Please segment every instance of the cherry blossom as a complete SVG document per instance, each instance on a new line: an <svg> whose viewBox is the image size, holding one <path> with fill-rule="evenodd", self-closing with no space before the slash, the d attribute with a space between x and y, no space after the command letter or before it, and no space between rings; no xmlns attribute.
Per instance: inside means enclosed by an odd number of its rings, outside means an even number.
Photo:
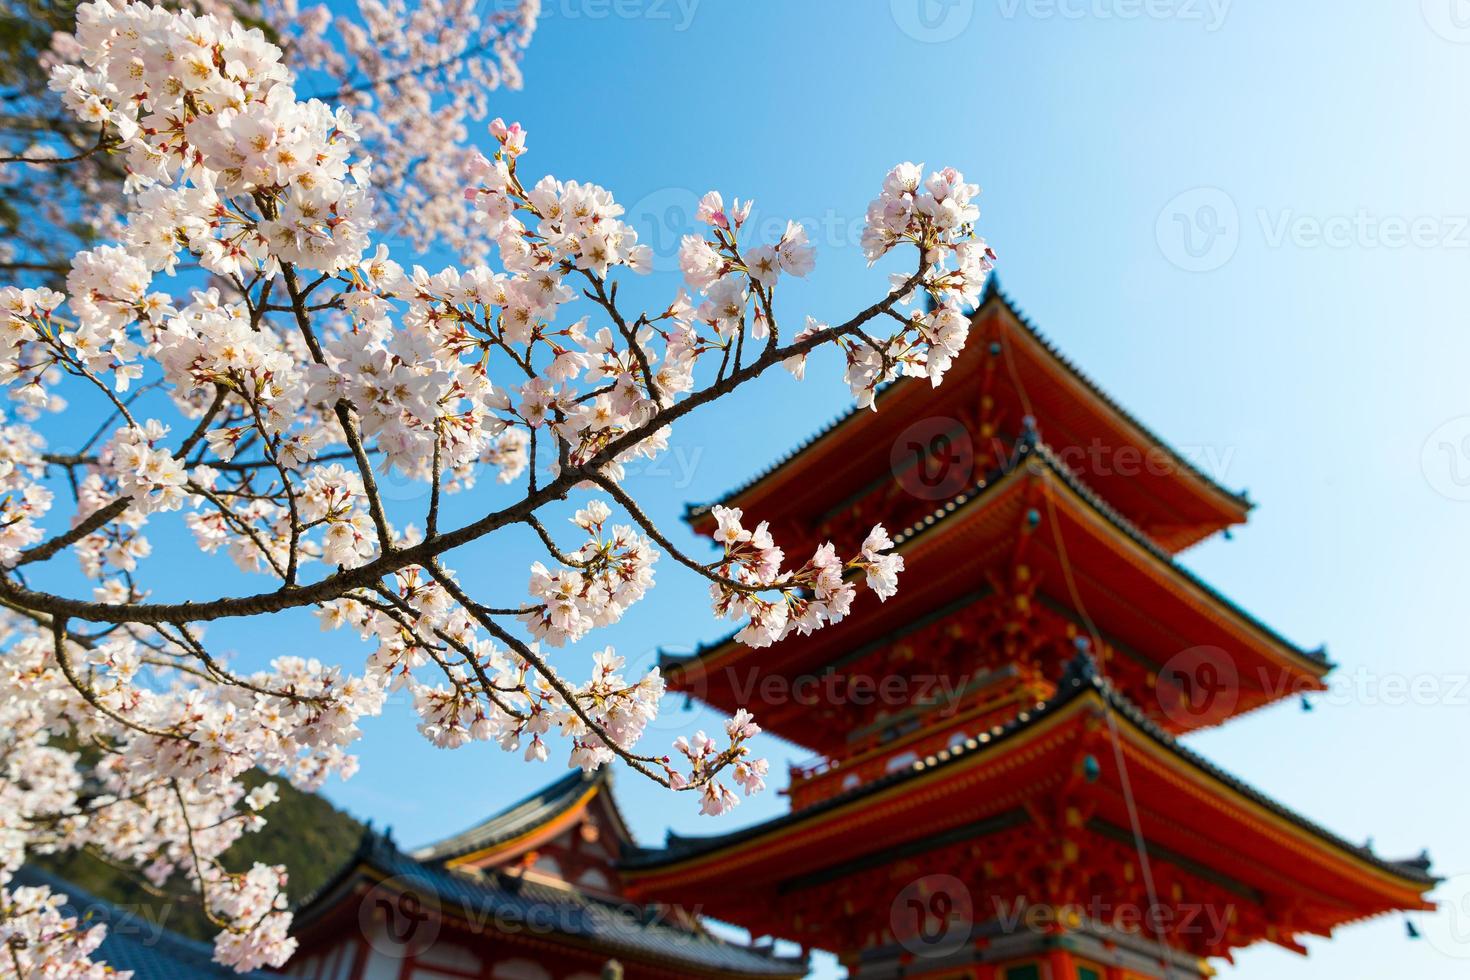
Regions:
<svg viewBox="0 0 1470 980"><path fill-rule="evenodd" d="M761 515L715 507L715 555L707 560L679 549L623 485L629 464L661 457L679 420L777 368L803 378L811 350L836 347L860 405L900 374L939 381L966 341L968 316L995 256L974 233L976 188L955 171L902 164L887 175L868 211L864 253L896 269L871 303L844 320L785 329L782 283L815 273L815 249L794 221L772 241L753 234L750 201L709 192L679 253L683 284L663 307L634 312L618 296L623 277L649 272L652 260L609 187L529 172L533 145L521 125L493 119L482 151L451 152L424 171L382 144L414 121L384 94L391 75L414 64L428 105L455 80L514 81L514 57L535 13L478 26L496 39L490 63L469 59L470 41L415 28L438 39L412 52L391 32L409 14L400 6L363 5L361 23L306 9L275 33L285 50L220 7L180 10L95 0L79 7L77 28L50 75L61 102L128 166L125 204L104 240L73 257L64 293L17 284L0 288L0 379L16 408L0 418L0 853L0 930L25 939L30 965L64 971L89 960L101 934L65 919L55 896L7 885L29 854L79 850L163 888L183 887L219 930L215 958L242 971L282 965L292 952L283 867L229 867L225 852L270 819L274 787L246 790L243 776L257 769L309 790L354 773L359 724L399 691L412 702L421 736L444 750L488 742L525 760L592 769L619 763L721 815L765 785L770 766L752 750L760 725L744 708L721 728L648 745L666 686L658 671L637 671L593 634L618 622L671 568L706 580L714 616L738 622L738 639L757 648L841 622L862 602L892 597L904 566L884 528L789 558ZM360 661L334 665L286 650L247 672L208 636L214 620L277 616L299 609L363 642ZM504 596L482 595L474 549L491 540L536 548ZM192 534L190 595L174 602L153 593L179 527ZM36 418L67 404L96 424L81 447L49 447ZM292 65L352 77L331 36L365 65L363 86L313 99ZM402 252L388 248L405 195L425 215ZM261 585L225 591L207 571L225 563ZM463 263L432 269L417 257L432 243L460 251ZM418 9L461 24L473 9L442 0ZM78 569L88 584L75 592L41 584L71 581L52 568ZM460 138L449 110L422 116Z"/></svg>
<svg viewBox="0 0 1470 980"><path fill-rule="evenodd" d="M369 1L348 9L284 0L187 0L175 6L189 13L264 25L281 49L282 58L274 62L249 43L226 52L242 76L261 83L288 70L308 74L314 81L306 95L351 108L364 149L373 158L374 218L384 229L408 238L417 248L450 247L467 262L486 260L490 242L462 219L462 171L471 154L476 123L486 118L493 92L522 86L520 59L533 37L540 12L540 0L484 5L467 0ZM115 150L114 134L104 132L94 148L79 153L71 134L58 132L22 148L21 158L38 162L67 161L69 179L79 191L66 214L48 198L55 196L35 172L61 169L33 164L21 178L36 181L44 222L63 235L80 226L105 237L115 234L127 211L104 151ZM262 172L290 170L294 147L272 136L270 107L246 106L237 145L215 148ZM79 67L92 36L82 31L56 34L42 65ZM167 160L144 147L132 147L126 155L130 184L167 166ZM107 111L103 93L88 93L75 106L80 120L101 122ZM42 232L3 258L44 259L52 252ZM126 76L122 60L110 81L125 98L143 81ZM203 72L200 44L180 55ZM54 109L31 96L36 116L55 115ZM288 234L301 215L292 210L278 232ZM241 244L223 242L215 247L229 253ZM17 127L17 135L32 139L26 127ZM190 89L203 88L185 73Z"/></svg>

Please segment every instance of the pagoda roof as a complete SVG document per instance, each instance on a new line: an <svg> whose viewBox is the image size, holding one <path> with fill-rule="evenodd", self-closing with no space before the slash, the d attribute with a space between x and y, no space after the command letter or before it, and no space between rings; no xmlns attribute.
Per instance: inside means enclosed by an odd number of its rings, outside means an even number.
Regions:
<svg viewBox="0 0 1470 980"><path fill-rule="evenodd" d="M1137 549L1146 563L1179 588L1192 593L1255 639L1257 647L1274 652L1270 657L1293 667L1316 688L1333 666L1323 649L1308 650L1294 643L1203 580L1101 498L1044 443L1023 439L1011 458L973 486L936 506L933 511L893 535L895 553L911 557L915 550L1018 487L1015 482L1027 474L1053 480L1070 493L1070 498ZM720 640L700 647L686 656L661 655L660 662L672 687L681 689L681 675L696 665L709 670L744 657L762 656L767 670L779 662L766 651L750 651L731 634ZM772 649L795 644L793 655L804 649L809 660L831 644L843 643L838 634L864 618L898 616L901 610L911 624L920 613L903 605L905 593L901 582L899 596L888 601L889 613L860 596L861 606L844 621L808 637L790 637ZM1271 701L1297 692L1288 685L1281 685ZM903 630L893 624L884 636Z"/></svg>
<svg viewBox="0 0 1470 980"><path fill-rule="evenodd" d="M402 853L388 835L367 830L354 857L297 911L298 928L308 931L340 914L343 904L353 901L359 882L413 894L422 902L429 899L448 923L458 920L480 929L487 921L513 934L522 931L534 932L540 940L553 939L569 946L672 967L682 975L719 976L800 977L808 970L805 958L779 956L769 949L730 943L701 929L687 928L666 920L657 906L648 906L642 916L631 914L629 904L599 898L574 887L560 886L499 870L471 873L458 871Z"/></svg>
<svg viewBox="0 0 1470 980"><path fill-rule="evenodd" d="M777 818L723 834L704 836L669 835L663 848L642 848L625 856L620 863L637 893L660 894L661 884L692 873L704 889L710 888L710 878L697 870L739 855L758 856L760 860L782 860L772 847L778 839L807 841L804 854L824 853L813 832L857 812L876 813L896 800L935 801L935 787L957 786L966 773L991 763L1004 768L1014 742L1023 755L1035 752L1032 736L1092 708L1116 713L1124 742L1155 748L1184 778L1179 787L1196 787L1229 804L1235 813L1264 812L1295 846L1306 844L1307 852L1352 869L1380 886L1369 885L1379 902L1361 914L1343 917L1344 922L1396 908L1429 908L1423 894L1440 880L1431 873L1427 853L1405 861L1383 858L1368 847L1348 841L1251 786L1181 743L1151 720L1137 706L1099 674L1091 657L1085 651L1070 663L1055 695L967 742L914 761L911 765ZM1280 870L1313 887L1326 887L1297 864L1283 864ZM991 824L1009 815L1024 822L1024 812L1013 809L990 819ZM857 843L867 838L847 832L840 839ZM981 821L956 828L961 832L987 824ZM742 859L742 876L754 873ZM1155 847L1152 832L1146 832L1151 850ZM781 873L798 873L798 869L786 866ZM829 856L846 860L846 852ZM946 773L936 782L927 778Z"/></svg>
<svg viewBox="0 0 1470 980"><path fill-rule="evenodd" d="M1122 532L1185 582L1204 593L1271 641L1297 658L1313 663L1325 673L1333 667L1322 647L1312 650L1300 647L1210 584L1179 561L1115 509L1091 488L1043 442L1033 442L1019 446L1018 460L1032 454L1115 528ZM904 530L915 538L933 527L926 518ZM936 516L934 524L941 519Z"/></svg>
<svg viewBox="0 0 1470 980"><path fill-rule="evenodd" d="M1226 488L1174 448L1152 429L1110 395L1057 347L1012 301L1000 288L997 277L991 274L980 303L971 314L972 321L978 320L989 310L1000 309L1020 328L1023 336L1067 378L1074 382L1123 428L1132 432L1138 441L1160 449L1174 468L1233 518L1222 521L1222 526L1242 521L1254 505L1247 493ZM740 504L742 497L792 465L811 449L846 428L860 426L874 411L853 406L833 419L767 467L715 501L686 505L685 520L696 527L705 520L714 506ZM930 386L922 379L902 377L880 386L872 409L877 409L902 391L917 387L927 391ZM970 344L978 346L981 339L972 336ZM1198 538L1192 537L1180 542L1181 546Z"/></svg>
<svg viewBox="0 0 1470 980"><path fill-rule="evenodd" d="M594 796L601 794L608 805L620 843L631 846L632 838L610 792L612 776L610 769L605 767L590 773L577 769L467 829L412 852L413 859L426 862L455 863L457 859L507 847L562 822L559 818L572 816L589 805Z"/></svg>
<svg viewBox="0 0 1470 980"><path fill-rule="evenodd" d="M669 831L664 848L638 848L620 862L627 869L652 868L719 851L804 822L819 820L821 815L912 780L924 772L960 765L975 752L1001 752L1006 740L1036 727L1080 698L1095 697L1120 714L1140 732L1203 775L1245 800L1260 805L1335 849L1412 884L1429 886L1441 880L1430 873L1431 864L1426 854L1404 860L1383 859L1366 846L1351 843L1264 794L1196 752L1149 719L1143 711L1102 676L1089 654L1082 653L1070 663L1055 695L1005 723L994 727L974 751L957 745L939 758L938 754L921 759L904 768L805 808L758 824L719 835L685 836Z"/></svg>
<svg viewBox="0 0 1470 980"><path fill-rule="evenodd" d="M1109 504L1058 458L1057 453L1043 442L1035 441L1019 445L1013 464L998 468L974 486L939 504L932 512L891 536L895 551L901 554L904 545L936 530L941 525L956 518L965 508L977 505L999 482L1002 477L1019 469L1028 458L1040 461L1111 524L1184 580L1204 592L1273 641L1304 660L1315 662L1326 670L1334 666L1327 658L1325 648L1309 649L1300 647L1226 596L1184 565ZM733 643L737 630L722 639L699 647L687 657L663 656L661 664L673 665L699 657Z"/></svg>

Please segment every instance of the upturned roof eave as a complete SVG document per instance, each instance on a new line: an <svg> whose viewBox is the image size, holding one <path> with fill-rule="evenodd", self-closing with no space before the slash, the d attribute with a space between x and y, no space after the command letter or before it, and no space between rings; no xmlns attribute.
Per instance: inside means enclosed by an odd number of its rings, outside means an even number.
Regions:
<svg viewBox="0 0 1470 980"><path fill-rule="evenodd" d="M550 822L577 805L593 788L601 788L611 773L603 768L590 774L576 770L464 830L409 853L415 860L445 862L512 840Z"/></svg>
<svg viewBox="0 0 1470 980"><path fill-rule="evenodd" d="M695 838L670 834L665 848L643 848L620 863L627 874L650 873L756 841L773 833L808 822L933 772L973 760L977 754L1003 752L1008 740L1045 722L1080 697L1094 696L1127 720L1135 729L1188 766L1250 802L1265 809L1344 857L1354 859L1397 879L1421 894L1442 879L1430 874L1427 854L1406 862L1384 859L1364 846L1353 844L1258 790L1186 746L1149 719L1134 703L1099 675L1090 657L1084 653L1073 661L1053 697L991 731L988 738L975 749L949 749L946 756L917 760L913 765L797 811L726 834Z"/></svg>
<svg viewBox="0 0 1470 980"><path fill-rule="evenodd" d="M454 892L468 892L492 902L500 896L493 881L504 880L498 874L488 881L475 881L440 866L421 862L402 852L385 836L368 832L356 856L307 902L297 908L298 927L307 932L330 915L350 893L355 881L406 883L412 875L412 886L432 895L441 910L456 913L475 923L483 923L484 914ZM730 943L704 932L690 933L678 932L677 942L668 936L665 946L642 944L614 936L556 930L557 940L573 947L607 949L625 957L678 966L701 976L758 977L767 980L794 980L809 971L809 956L792 957ZM705 944L704 953L726 959L722 963L696 955L681 955L676 944ZM573 887L567 892L593 905L608 904ZM671 926L642 924L639 930L673 930ZM435 882L453 880L453 886L442 887ZM730 957L746 962L731 962Z"/></svg>
<svg viewBox="0 0 1470 980"><path fill-rule="evenodd" d="M1169 570L1196 588L1288 656L1294 662L1320 680L1337 665L1326 658L1325 649L1310 650L1300 647L1236 603L1186 567L1107 503L1060 460L1043 442L1021 445L1012 465L997 470L979 484L959 494L893 536L896 551L902 554L906 545L932 533L995 491L1005 477L1018 470L1028 458L1037 458L1088 506ZM718 641L698 647L693 653L682 656L660 653L659 666L665 669L675 669L684 664L713 660L737 644L735 631Z"/></svg>
<svg viewBox="0 0 1470 980"><path fill-rule="evenodd" d="M1220 484L1177 451L1157 433L1124 407L1070 359L1025 316L998 286L996 278L992 273L981 301L970 316L976 319L993 303L1001 306L1031 337L1052 360L1145 442L1158 447L1211 496L1236 512L1241 520L1256 506L1246 492L1231 490ZM854 406L835 417L761 471L716 500L701 504L686 504L683 519L691 526L696 526L716 506L736 504L740 498L793 463L811 447L833 435L839 428L867 414L868 410ZM915 379L902 377L879 387L875 399L875 408L895 391L914 383Z"/></svg>

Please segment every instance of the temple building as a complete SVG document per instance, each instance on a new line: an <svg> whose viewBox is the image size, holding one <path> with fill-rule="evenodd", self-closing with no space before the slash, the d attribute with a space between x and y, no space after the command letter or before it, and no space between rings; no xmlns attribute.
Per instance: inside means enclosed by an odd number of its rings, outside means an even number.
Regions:
<svg viewBox="0 0 1470 980"><path fill-rule="evenodd" d="M1388 861L1289 811L1180 744L1176 736L1321 687L1331 665L1322 652L1301 649L1207 585L1173 558L1181 550L1245 520L1251 504L1212 480L1109 398L1029 325L993 284L973 316L970 342L940 388L903 379L880 393L877 412L851 411L768 471L719 501L769 525L791 555L830 539L849 554L874 522L887 525L906 564L898 595L885 603L861 600L844 623L758 651L728 639L664 664L670 685L727 712L749 706L765 729L816 753L816 762L790 769L788 815L709 838L671 836L664 848L629 853L619 862L628 895L700 908L752 932L834 952L855 976L1085 980L1208 977L1211 960L1262 940L1303 952L1302 938L1392 910L1427 908L1428 860ZM696 531L714 530L709 506L689 513Z"/></svg>
<svg viewBox="0 0 1470 980"><path fill-rule="evenodd" d="M721 978L760 980L792 980L807 973L807 960L776 956L770 947L748 947L713 936L698 918L679 909L629 901L623 891L616 862L635 846L611 796L608 770L587 776L577 769L545 789L457 835L407 854L386 833L367 832L354 859L298 909L294 930L301 946L285 971L302 980L559 980Z"/></svg>
<svg viewBox="0 0 1470 980"><path fill-rule="evenodd" d="M427 849L405 855L385 836L368 837L357 859L299 913L302 951L288 969L312 980L598 977L613 958L628 977L799 977L806 961L773 955L770 939L835 953L852 976L1001 980L1199 980L1241 948L1265 941L1304 953L1303 938L1391 911L1428 909L1428 857L1394 861L1339 838L1213 765L1176 739L1278 701L1323 689L1331 665L1322 651L1301 648L1223 596L1174 559L1181 550L1245 521L1251 506L1166 444L1061 356L992 285L974 315L970 342L941 387L902 379L880 392L877 412L852 411L721 502L763 521L792 556L830 540L850 554L875 522L887 525L906 564L898 595L883 604L863 595L843 623L757 651L727 639L662 663L671 687L727 713L748 706L765 729L815 754L789 771L789 813L742 829L638 848L620 819L604 777L570 776L502 814ZM720 939L686 909L742 927L764 944L745 946ZM688 511L696 532L714 530L708 505Z"/></svg>

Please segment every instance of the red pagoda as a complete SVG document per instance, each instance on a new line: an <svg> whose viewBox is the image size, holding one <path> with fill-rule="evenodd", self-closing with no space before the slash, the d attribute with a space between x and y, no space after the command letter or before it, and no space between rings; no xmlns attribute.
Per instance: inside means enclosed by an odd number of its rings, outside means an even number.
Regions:
<svg viewBox="0 0 1470 980"><path fill-rule="evenodd" d="M852 975L1020 980L1129 980L1210 976L1209 960L1264 940L1304 953L1303 938L1392 910L1428 909L1429 860L1392 861L1345 841L1238 781L1175 740L1179 735L1321 687L1331 665L1321 651L1303 650L1234 604L1174 560L1179 551L1245 520L1251 504L1190 464L1065 360L992 286L974 316L970 344L939 389L905 379L882 391L877 412L853 411L720 503L764 521L792 555L830 539L844 552L878 521L888 526L907 565L897 597L864 602L837 626L756 651L728 639L664 664L670 685L727 712L749 706L766 730L817 753L818 762L790 770L789 814L711 838L671 835L664 849L630 851L617 862L627 896L687 906L765 935L835 952ZM688 514L696 531L711 533L710 507Z"/></svg>

